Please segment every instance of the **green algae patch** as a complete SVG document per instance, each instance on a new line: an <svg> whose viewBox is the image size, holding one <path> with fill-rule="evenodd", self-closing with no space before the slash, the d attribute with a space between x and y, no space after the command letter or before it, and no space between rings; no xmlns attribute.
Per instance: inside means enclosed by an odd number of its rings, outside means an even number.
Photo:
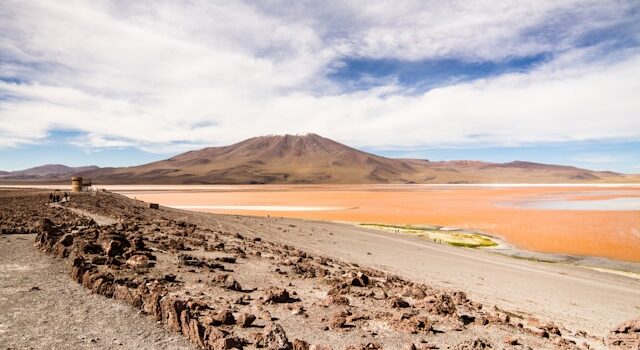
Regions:
<svg viewBox="0 0 640 350"><path fill-rule="evenodd" d="M379 230L387 232L406 235L419 236L433 241L437 243L447 244L452 246L468 248L485 248L498 246L498 243L493 240L489 237L475 232L470 232L465 230L445 229L441 226L429 225L400 225L369 223L361 223L360 226Z"/></svg>

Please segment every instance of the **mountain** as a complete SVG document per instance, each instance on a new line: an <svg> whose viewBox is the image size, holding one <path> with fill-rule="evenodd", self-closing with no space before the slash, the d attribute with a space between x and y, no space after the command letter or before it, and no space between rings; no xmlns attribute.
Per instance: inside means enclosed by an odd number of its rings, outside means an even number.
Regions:
<svg viewBox="0 0 640 350"><path fill-rule="evenodd" d="M270 183L308 184L317 183L512 183L605 182L639 182L640 176L588 170L569 166L552 165L518 161L507 163L493 163L474 161L447 161L433 162L417 159L395 159L383 157L361 151L315 134L263 136L251 138L229 146L208 148L187 152L168 159L138 166L119 168L103 168L81 172L80 175L93 179L94 183L200 184L247 184Z"/></svg>
<svg viewBox="0 0 640 350"><path fill-rule="evenodd" d="M96 166L91 166L71 167L60 164L48 164L19 171L5 172L0 172L0 179L23 180L52 179L66 177L76 173L100 169Z"/></svg>
<svg viewBox="0 0 640 350"><path fill-rule="evenodd" d="M303 136L293 135L255 137L226 147L212 147L184 153L169 159L134 167L104 169L82 173L96 181L105 180L111 182L125 183L130 181L154 183L230 183L234 184L271 183L402 183L411 181L405 176L418 174L428 161L422 160L403 160L386 158L363 152L315 134L308 134Z"/></svg>

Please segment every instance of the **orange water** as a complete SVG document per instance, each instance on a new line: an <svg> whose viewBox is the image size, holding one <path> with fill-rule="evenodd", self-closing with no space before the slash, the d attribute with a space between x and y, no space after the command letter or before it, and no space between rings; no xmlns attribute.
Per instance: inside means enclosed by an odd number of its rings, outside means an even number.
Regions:
<svg viewBox="0 0 640 350"><path fill-rule="evenodd" d="M201 209L209 212L288 217L339 221L405 224L430 224L480 230L500 237L520 248L548 252L605 257L640 262L640 211L610 211L549 210L518 207L517 202L550 198L601 199L630 196L640 197L640 187L617 187L613 189L592 186L574 187L505 187L370 185L335 185L293 186L227 186L223 188L190 190L179 188L169 191L155 190L138 192L129 190L122 192L131 197L164 205L216 205L309 206L348 207L348 210L290 211Z"/></svg>

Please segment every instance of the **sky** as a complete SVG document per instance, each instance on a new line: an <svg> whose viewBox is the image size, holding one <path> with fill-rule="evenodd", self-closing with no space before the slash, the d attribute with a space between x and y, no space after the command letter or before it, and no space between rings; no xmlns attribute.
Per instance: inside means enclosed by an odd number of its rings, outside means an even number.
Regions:
<svg viewBox="0 0 640 350"><path fill-rule="evenodd" d="M573 165L599 170L640 173L640 4L637 0L603 1L569 0L505 1L499 0L437 1L421 0L363 1L144 1L67 1L5 0L0 3L0 170L16 170L52 162L73 165L126 166L162 159L191 149L227 145L258 135L315 133L380 155L438 160L469 159L504 162L514 160Z"/></svg>

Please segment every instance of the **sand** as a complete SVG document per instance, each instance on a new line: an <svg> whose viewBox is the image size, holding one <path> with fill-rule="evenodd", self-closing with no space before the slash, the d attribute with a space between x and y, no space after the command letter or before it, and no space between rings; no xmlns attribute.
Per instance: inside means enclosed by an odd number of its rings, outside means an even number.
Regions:
<svg viewBox="0 0 640 350"><path fill-rule="evenodd" d="M220 213L233 213L262 216L271 215L287 217L363 223L412 224L428 224L475 230L497 236L521 249L552 253L602 257L636 262L640 262L640 210L565 210L530 208L525 206L526 202L553 199L572 199L583 200L640 197L640 187L634 186L505 185L463 186L429 185L358 185L280 186L170 186L165 189L161 186L148 186L144 188L120 186L116 191L141 200L180 207L191 206L193 210ZM323 210L299 210L300 207L315 207ZM244 206L254 206L257 210L247 210ZM295 210L283 210L288 206Z"/></svg>

